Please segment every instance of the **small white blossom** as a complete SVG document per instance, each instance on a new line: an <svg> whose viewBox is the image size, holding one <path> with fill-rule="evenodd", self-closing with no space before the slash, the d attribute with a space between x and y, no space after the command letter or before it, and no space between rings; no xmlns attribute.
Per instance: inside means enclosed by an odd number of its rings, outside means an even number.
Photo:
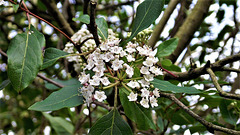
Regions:
<svg viewBox="0 0 240 135"><path fill-rule="evenodd" d="M163 75L163 73L160 68L158 68L154 66L152 66L151 68L150 66L150 71L157 76L159 75Z"/></svg>
<svg viewBox="0 0 240 135"><path fill-rule="evenodd" d="M127 55L127 57L126 57L128 62L136 61L135 60L135 58L131 55Z"/></svg>
<svg viewBox="0 0 240 135"><path fill-rule="evenodd" d="M99 45L100 49L103 51L107 51L109 48L108 44L104 43L103 43Z"/></svg>
<svg viewBox="0 0 240 135"><path fill-rule="evenodd" d="M120 54L121 50L122 52L122 47L114 46L115 47L111 47L110 50L112 53L116 54Z"/></svg>
<svg viewBox="0 0 240 135"><path fill-rule="evenodd" d="M100 102L101 102L107 98L107 96L106 96L104 91L95 91L94 98L98 100Z"/></svg>
<svg viewBox="0 0 240 135"><path fill-rule="evenodd" d="M80 76L79 77L79 82L80 80L81 84L84 84L88 82L90 78L90 74L87 74L86 76L85 72L82 72Z"/></svg>
<svg viewBox="0 0 240 135"><path fill-rule="evenodd" d="M5 1L4 0L0 0L0 5L4 5L5 3Z"/></svg>
<svg viewBox="0 0 240 135"><path fill-rule="evenodd" d="M153 77L155 76L152 74L146 74L148 75L144 75L144 79L148 82L153 81L155 79Z"/></svg>
<svg viewBox="0 0 240 135"><path fill-rule="evenodd" d="M134 89L135 88L140 88L140 86L138 82L134 81L129 81L131 82L127 83L128 86Z"/></svg>
<svg viewBox="0 0 240 135"><path fill-rule="evenodd" d="M154 57L156 55L157 51L157 50L156 48L153 52L152 50L150 54L149 52L149 56L151 57Z"/></svg>
<svg viewBox="0 0 240 135"><path fill-rule="evenodd" d="M106 77L104 77L100 79L103 85L108 86L110 83L109 79Z"/></svg>
<svg viewBox="0 0 240 135"><path fill-rule="evenodd" d="M149 100L145 98L141 98L143 99L140 101L140 104L145 108L149 108L149 102L148 104Z"/></svg>
<svg viewBox="0 0 240 135"><path fill-rule="evenodd" d="M158 97L156 98L160 97L159 90L158 88L155 88L153 91L154 96Z"/></svg>
<svg viewBox="0 0 240 135"><path fill-rule="evenodd" d="M112 62L112 66L111 66L115 72L116 71L119 69L123 68L123 66L122 66L124 62L123 60L116 59Z"/></svg>
<svg viewBox="0 0 240 135"><path fill-rule="evenodd" d="M137 93L135 94L132 92L131 92L128 97L129 101L136 101L137 99Z"/></svg>
<svg viewBox="0 0 240 135"><path fill-rule="evenodd" d="M126 72L129 78L131 78L132 77L134 73L134 69L132 67L128 66L126 70Z"/></svg>
<svg viewBox="0 0 240 135"><path fill-rule="evenodd" d="M150 74L149 69L148 67L142 66L140 70L141 73L144 74Z"/></svg>
<svg viewBox="0 0 240 135"><path fill-rule="evenodd" d="M88 63L84 69L86 69L91 70L94 66L94 61L92 59L88 59L87 62Z"/></svg>
<svg viewBox="0 0 240 135"><path fill-rule="evenodd" d="M109 62L109 61L114 59L114 57L113 53L109 52L108 52L104 55L103 55L102 59L106 61L104 62Z"/></svg>
<svg viewBox="0 0 240 135"><path fill-rule="evenodd" d="M153 96L151 96L150 99L150 103L152 107L157 107L158 106L157 99Z"/></svg>
<svg viewBox="0 0 240 135"><path fill-rule="evenodd" d="M96 76L94 76L92 77L94 78L89 80L90 85L97 86L101 85L100 84L100 78Z"/></svg>
<svg viewBox="0 0 240 135"><path fill-rule="evenodd" d="M94 69L93 67L93 71L96 72L103 72L105 69L106 68L102 65L97 65L97 67L96 65Z"/></svg>
<svg viewBox="0 0 240 135"><path fill-rule="evenodd" d="M145 61L144 60L143 65L147 66L148 67L149 67L153 66L154 62L154 59L149 57L147 57Z"/></svg>
<svg viewBox="0 0 240 135"><path fill-rule="evenodd" d="M137 81L141 84L142 87L149 87L150 83L145 80L146 79L142 79Z"/></svg>
<svg viewBox="0 0 240 135"><path fill-rule="evenodd" d="M150 91L145 88L143 88L142 90L141 88L142 95L141 93L141 97L146 97L147 99L150 93Z"/></svg>
<svg viewBox="0 0 240 135"><path fill-rule="evenodd" d="M123 49L120 53L120 57L123 57L127 55L127 54Z"/></svg>
<svg viewBox="0 0 240 135"><path fill-rule="evenodd" d="M93 102L92 95L86 98L85 99L86 104L87 102L87 106L91 105L89 104Z"/></svg>

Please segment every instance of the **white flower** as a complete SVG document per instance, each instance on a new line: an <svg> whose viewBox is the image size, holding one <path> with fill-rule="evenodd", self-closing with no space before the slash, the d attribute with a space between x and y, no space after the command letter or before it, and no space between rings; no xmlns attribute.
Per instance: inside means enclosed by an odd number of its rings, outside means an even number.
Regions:
<svg viewBox="0 0 240 135"><path fill-rule="evenodd" d="M150 91L145 88L143 88L142 90L141 88L142 95L141 93L141 97L146 97L147 99L150 93Z"/></svg>
<svg viewBox="0 0 240 135"><path fill-rule="evenodd" d="M88 63L84 69L86 69L91 70L94 66L94 61L92 59L88 59L87 62Z"/></svg>
<svg viewBox="0 0 240 135"><path fill-rule="evenodd" d="M125 50L126 51L131 54L134 52L136 52L136 48L135 50L136 46L137 45L130 42L128 42L128 43Z"/></svg>
<svg viewBox="0 0 240 135"><path fill-rule="evenodd" d="M98 100L100 102L101 102L107 98L107 96L106 96L104 91L95 91L94 98Z"/></svg>
<svg viewBox="0 0 240 135"><path fill-rule="evenodd" d="M163 72L160 70L161 69L154 66L152 66L151 68L150 66L150 71L157 76L159 75L163 75Z"/></svg>
<svg viewBox="0 0 240 135"><path fill-rule="evenodd" d="M149 69L148 67L142 66L140 70L141 73L144 74L150 74Z"/></svg>
<svg viewBox="0 0 240 135"><path fill-rule="evenodd" d="M135 88L140 88L140 86L138 82L134 81L129 81L131 82L127 83L128 86L134 89Z"/></svg>
<svg viewBox="0 0 240 135"><path fill-rule="evenodd" d="M155 50L150 52L149 55L150 57L154 57L156 55L157 51L157 49L155 49Z"/></svg>
<svg viewBox="0 0 240 135"><path fill-rule="evenodd" d="M137 93L135 94L132 92L131 92L128 97L129 101L136 101L137 99Z"/></svg>
<svg viewBox="0 0 240 135"><path fill-rule="evenodd" d="M123 49L120 53L120 57L123 57L127 55L127 54Z"/></svg>
<svg viewBox="0 0 240 135"><path fill-rule="evenodd" d="M134 69L132 67L128 66L127 67L126 72L129 78L131 78L132 77L134 73Z"/></svg>
<svg viewBox="0 0 240 135"><path fill-rule="evenodd" d="M106 61L104 62L109 62L109 61L114 59L113 53L109 52L108 52L104 55L103 55L102 59Z"/></svg>
<svg viewBox="0 0 240 135"><path fill-rule="evenodd" d="M103 43L99 45L100 49L103 51L107 51L109 48L108 44L104 43Z"/></svg>
<svg viewBox="0 0 240 135"><path fill-rule="evenodd" d="M153 81L155 79L153 77L155 76L152 74L146 74L148 75L144 75L144 79L148 82Z"/></svg>
<svg viewBox="0 0 240 135"><path fill-rule="evenodd" d="M101 85L100 84L100 78L98 76L94 76L92 77L94 78L89 80L90 85L97 86Z"/></svg>
<svg viewBox="0 0 240 135"><path fill-rule="evenodd" d="M146 79L142 79L137 81L141 84L142 87L149 87L150 83L145 80Z"/></svg>
<svg viewBox="0 0 240 135"><path fill-rule="evenodd" d="M122 47L115 46L110 48L110 52L117 54L121 54L119 53L122 51Z"/></svg>
<svg viewBox="0 0 240 135"><path fill-rule="evenodd" d="M91 105L89 104L92 103L93 99L92 101L92 96L88 96L90 97L85 98L85 102L87 103L87 106Z"/></svg>
<svg viewBox="0 0 240 135"><path fill-rule="evenodd" d="M152 107L157 107L158 106L157 99L153 96L151 96L150 99L150 103Z"/></svg>
<svg viewBox="0 0 240 135"><path fill-rule="evenodd" d="M0 0L0 5L4 5L5 3L5 1L4 0Z"/></svg>
<svg viewBox="0 0 240 135"><path fill-rule="evenodd" d="M103 72L105 69L106 68L102 65L97 65L97 67L96 65L94 69L93 67L93 71L96 72Z"/></svg>
<svg viewBox="0 0 240 135"><path fill-rule="evenodd" d="M135 57L134 59L132 55L127 55L127 57L126 57L128 62L130 62L135 61Z"/></svg>
<svg viewBox="0 0 240 135"><path fill-rule="evenodd" d="M100 79L102 83L102 84L106 86L110 84L110 81L109 80L106 76Z"/></svg>
<svg viewBox="0 0 240 135"><path fill-rule="evenodd" d="M153 66L154 62L154 59L149 57L147 57L145 61L144 60L143 65L147 66L148 67L149 67Z"/></svg>
<svg viewBox="0 0 240 135"><path fill-rule="evenodd" d="M123 68L123 66L122 66L124 62L123 60L116 59L112 62L112 66L111 66L115 72L116 71L119 69Z"/></svg>
<svg viewBox="0 0 240 135"><path fill-rule="evenodd" d="M155 88L153 91L154 96L158 97L156 98L160 97L159 90L158 88Z"/></svg>
<svg viewBox="0 0 240 135"><path fill-rule="evenodd" d="M141 105L146 108L149 108L149 103L148 105L149 100L145 98L142 98L142 100L140 102Z"/></svg>
<svg viewBox="0 0 240 135"><path fill-rule="evenodd" d="M80 76L79 77L79 82L80 80L81 84L84 84L88 82L90 78L90 74L87 74L86 76L85 72L82 72Z"/></svg>

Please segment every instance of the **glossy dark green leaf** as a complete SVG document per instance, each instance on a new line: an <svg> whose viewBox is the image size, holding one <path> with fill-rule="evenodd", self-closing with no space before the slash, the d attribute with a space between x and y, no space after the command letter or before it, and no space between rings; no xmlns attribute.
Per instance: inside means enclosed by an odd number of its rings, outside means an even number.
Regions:
<svg viewBox="0 0 240 135"><path fill-rule="evenodd" d="M116 109L114 109L106 115L99 119L93 126L90 130L89 134L87 135L132 135L132 132L130 127L127 123L127 122L123 120L123 119L119 113Z"/></svg>
<svg viewBox="0 0 240 135"><path fill-rule="evenodd" d="M138 129L142 130L146 130L150 129L150 128L155 130L156 128L155 124L153 122L151 112L152 112L151 109L148 109L144 108L140 105L134 102L129 101L127 97L128 96L124 91L125 88L124 87L120 87L119 91L120 99L122 105L124 109L124 111L127 117L131 120L135 122L138 128Z"/></svg>
<svg viewBox="0 0 240 135"><path fill-rule="evenodd" d="M48 119L50 122L51 126L55 131L58 135L72 135L74 131L74 127L70 122L65 119L61 117L54 117L46 113L43 113L43 114L47 120Z"/></svg>
<svg viewBox="0 0 240 135"><path fill-rule="evenodd" d="M171 39L170 39L166 41L165 41L162 43L157 47L157 52L156 56L159 58L167 56L171 54L176 48L178 44L178 40L177 38L173 38Z"/></svg>
<svg viewBox="0 0 240 135"><path fill-rule="evenodd" d="M222 99L219 106L221 115L222 115L222 117L224 120L225 121L233 125L237 125L236 124L239 118L239 115L233 112L235 111L234 107L236 107L230 104L234 102L233 101L224 99Z"/></svg>
<svg viewBox="0 0 240 135"><path fill-rule="evenodd" d="M174 85L167 81L160 80L155 78L151 83L152 84L153 84L155 88L157 88L161 91L165 91L169 92L178 93L195 94L201 93L202 92L193 87L181 87Z"/></svg>
<svg viewBox="0 0 240 135"><path fill-rule="evenodd" d="M160 15L163 8L164 2L164 0L145 0L137 7L136 18L134 19L132 31L130 38L127 40L129 41L134 37L141 31L149 27L159 16Z"/></svg>
<svg viewBox="0 0 240 135"><path fill-rule="evenodd" d="M81 15L77 18L73 18L73 21L78 21L82 22L86 24L89 24L90 23L90 19L89 15L85 14L84 14L82 15Z"/></svg>
<svg viewBox="0 0 240 135"><path fill-rule="evenodd" d="M42 36L43 37L39 39L39 33L33 32L36 29L32 26L31 25L31 30L24 33L18 35L14 37L10 43L7 53L8 57L8 76L11 82L11 83L16 91L21 91L29 85L35 78L42 64L42 52L41 48L45 43L42 42L44 37Z"/></svg>
<svg viewBox="0 0 240 135"><path fill-rule="evenodd" d="M172 64L171 60L167 59L165 59L161 61L161 65L164 66L162 65L167 66L171 66Z"/></svg>
<svg viewBox="0 0 240 135"><path fill-rule="evenodd" d="M68 56L66 55L70 55L68 53L58 49L54 48L48 48L45 50L43 64L41 68L41 70L53 65L58 59L63 58Z"/></svg>
<svg viewBox="0 0 240 135"><path fill-rule="evenodd" d="M42 111L51 111L58 110L65 107L73 107L77 106L81 104L83 104L83 98L80 94L79 90L77 90L81 87L80 82L78 85L68 86L61 89L55 92L54 92L48 96L45 100L38 102L34 104L30 107L29 106L29 110Z"/></svg>
<svg viewBox="0 0 240 135"><path fill-rule="evenodd" d="M98 34L104 41L108 38L108 26L106 20L103 18L97 18L96 21L97 26Z"/></svg>
<svg viewBox="0 0 240 135"><path fill-rule="evenodd" d="M8 79L6 80L4 80L0 85L0 90L4 89L10 82L10 80Z"/></svg>
<svg viewBox="0 0 240 135"><path fill-rule="evenodd" d="M195 121L196 120L184 111L182 110L180 110L176 112L172 115L171 122L175 124L180 125L193 124Z"/></svg>
<svg viewBox="0 0 240 135"><path fill-rule="evenodd" d="M40 42L41 48L42 50L43 46L44 48L46 43L44 35L32 26L31 25L30 29L33 34L34 32L34 34L38 40L39 44Z"/></svg>

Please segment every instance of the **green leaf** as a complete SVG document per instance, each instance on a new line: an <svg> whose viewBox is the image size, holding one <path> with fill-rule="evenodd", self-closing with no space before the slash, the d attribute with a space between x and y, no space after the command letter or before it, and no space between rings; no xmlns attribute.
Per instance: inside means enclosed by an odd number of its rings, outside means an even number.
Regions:
<svg viewBox="0 0 240 135"><path fill-rule="evenodd" d="M172 115L171 122L178 125L182 125L193 124L195 121L195 119L189 115L189 114L182 110L180 110L176 112Z"/></svg>
<svg viewBox="0 0 240 135"><path fill-rule="evenodd" d="M20 91L21 91L29 85L35 78L42 64L42 53L41 48L43 45L43 39L39 39L39 33L27 31L27 32L18 35L14 37L10 43L7 53L8 57L8 76L14 89L19 92ZM35 29L32 25L30 29L35 30Z"/></svg>
<svg viewBox="0 0 240 135"><path fill-rule="evenodd" d="M132 135L132 132L130 127L127 123L127 122L123 120L123 119L119 113L116 109L114 109L106 115L104 116L96 122L90 130L89 135Z"/></svg>
<svg viewBox="0 0 240 135"><path fill-rule="evenodd" d="M159 45L157 49L158 49L157 52L156 56L159 58L167 56L171 54L176 48L178 44L178 40L177 38L173 38L168 40L166 41L165 41Z"/></svg>
<svg viewBox="0 0 240 135"><path fill-rule="evenodd" d="M106 20L103 18L97 18L96 21L97 26L98 34L104 41L108 38L108 26Z"/></svg>
<svg viewBox="0 0 240 135"><path fill-rule="evenodd" d="M8 85L10 82L10 80L9 79L5 80L0 84L0 90L4 89L7 85L8 87Z"/></svg>
<svg viewBox="0 0 240 135"><path fill-rule="evenodd" d="M124 87L120 87L119 90L120 100L124 109L126 116L137 124L138 129L142 130L146 130L150 129L150 128L155 130L156 128L156 127L153 122L151 112L153 112L149 109L144 108L140 105L135 102L132 102L128 100L127 96L124 91L126 91Z"/></svg>
<svg viewBox="0 0 240 135"><path fill-rule="evenodd" d="M16 13L19 7L19 5L17 4L12 4L15 14Z"/></svg>
<svg viewBox="0 0 240 135"><path fill-rule="evenodd" d="M68 86L61 89L55 92L54 92L50 95L44 100L40 102L38 102L34 104L30 107L28 108L29 110L42 111L51 111L58 110L65 107L73 107L77 106L81 104L83 104L83 98L80 94L78 90L81 85L80 86L80 82L78 85Z"/></svg>
<svg viewBox="0 0 240 135"><path fill-rule="evenodd" d="M52 127L56 132L59 135L72 135L74 131L74 127L70 122L66 120L61 117L54 117L46 113L43 113L44 117L49 120Z"/></svg>
<svg viewBox="0 0 240 135"><path fill-rule="evenodd" d="M43 64L41 68L41 70L42 70L53 65L58 59L66 57L69 55L68 53L58 49L54 48L48 48L45 50Z"/></svg>
<svg viewBox="0 0 240 135"><path fill-rule="evenodd" d="M52 79L54 81L58 83L63 85L64 86L68 86L75 85L79 84L79 81L77 79L73 78L72 79L66 80ZM51 83L46 83L45 86L48 90L56 90L60 88L55 85Z"/></svg>
<svg viewBox="0 0 240 135"><path fill-rule="evenodd" d="M222 99L222 101L221 101L219 106L221 115L222 115L222 117L224 120L225 121L233 125L237 125L236 124L238 120L239 119L238 114L234 113L235 109L233 108L236 106L231 105L232 101L230 100Z"/></svg>
<svg viewBox="0 0 240 135"><path fill-rule="evenodd" d="M82 15L77 18L73 18L73 21L78 21L82 22L86 24L89 24L90 23L90 19L89 15L85 14L83 15Z"/></svg>
<svg viewBox="0 0 240 135"><path fill-rule="evenodd" d="M38 40L39 44L40 42L41 48L45 47L46 42L45 39L44 35L36 29L35 30L34 26L31 26L30 29L33 34L34 32L34 34Z"/></svg>
<svg viewBox="0 0 240 135"><path fill-rule="evenodd" d="M170 82L161 80L154 78L154 80L150 83L153 84L155 88L157 88L162 91L164 91L176 93L180 93L193 94L197 94L202 92L193 87L181 87L171 84Z"/></svg>
<svg viewBox="0 0 240 135"><path fill-rule="evenodd" d="M161 61L162 67L163 65L166 66L171 66L172 64L171 60L167 59L165 59Z"/></svg>
<svg viewBox="0 0 240 135"><path fill-rule="evenodd" d="M146 0L140 4L137 8L136 17L133 23L133 27L131 35L129 39L127 40L129 41L134 37L141 31L149 27L159 16L160 15L163 8L164 2L164 0Z"/></svg>

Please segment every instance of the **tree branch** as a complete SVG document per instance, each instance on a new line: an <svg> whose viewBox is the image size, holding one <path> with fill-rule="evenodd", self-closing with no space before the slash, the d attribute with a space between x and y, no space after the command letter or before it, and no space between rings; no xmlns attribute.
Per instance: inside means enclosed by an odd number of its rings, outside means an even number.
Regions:
<svg viewBox="0 0 240 135"><path fill-rule="evenodd" d="M238 131L234 130L219 126L207 121L195 113L186 106L179 100L173 95L175 94L163 93L161 91L160 95L163 97L165 97L169 99L175 103L182 109L195 119L198 121L207 128L209 132L214 133L214 131L220 131L228 134L235 135L239 135L240 133L240 131Z"/></svg>
<svg viewBox="0 0 240 135"><path fill-rule="evenodd" d="M201 24L204 19L205 15L206 15L211 4L213 0L198 0L198 1L194 8L190 14L186 19L182 26L181 26L175 36L175 38L178 38L179 40L178 45L174 52L170 55L167 58L171 60L173 62L175 62L179 56L189 43L191 41L192 37L197 29L199 28Z"/></svg>
<svg viewBox="0 0 240 135"><path fill-rule="evenodd" d="M212 80L214 85L219 93L220 96L227 98L240 100L240 95L236 94L228 93L222 90L221 86L220 86L216 77L214 73L211 68L207 68L207 72L208 72Z"/></svg>
<svg viewBox="0 0 240 135"><path fill-rule="evenodd" d="M174 10L176 6L179 2L179 0L171 0L168 5L168 6L164 12L163 16L159 22L156 26L155 29L154 29L150 39L149 38L148 44L149 46L154 47L156 43L159 39L159 37L164 28L166 24L169 19L170 16Z"/></svg>
<svg viewBox="0 0 240 135"><path fill-rule="evenodd" d="M206 67L207 69L210 65L210 62L209 65L205 65L204 67L196 68L190 70L185 72L172 72L177 76L179 77L176 78L168 74L165 74L164 77L165 80L175 79L181 82L197 78L198 77L201 75L207 74ZM225 66L227 64L240 60L240 53L232 56L227 57L212 64L211 65L211 69L214 71L222 71L223 66Z"/></svg>

